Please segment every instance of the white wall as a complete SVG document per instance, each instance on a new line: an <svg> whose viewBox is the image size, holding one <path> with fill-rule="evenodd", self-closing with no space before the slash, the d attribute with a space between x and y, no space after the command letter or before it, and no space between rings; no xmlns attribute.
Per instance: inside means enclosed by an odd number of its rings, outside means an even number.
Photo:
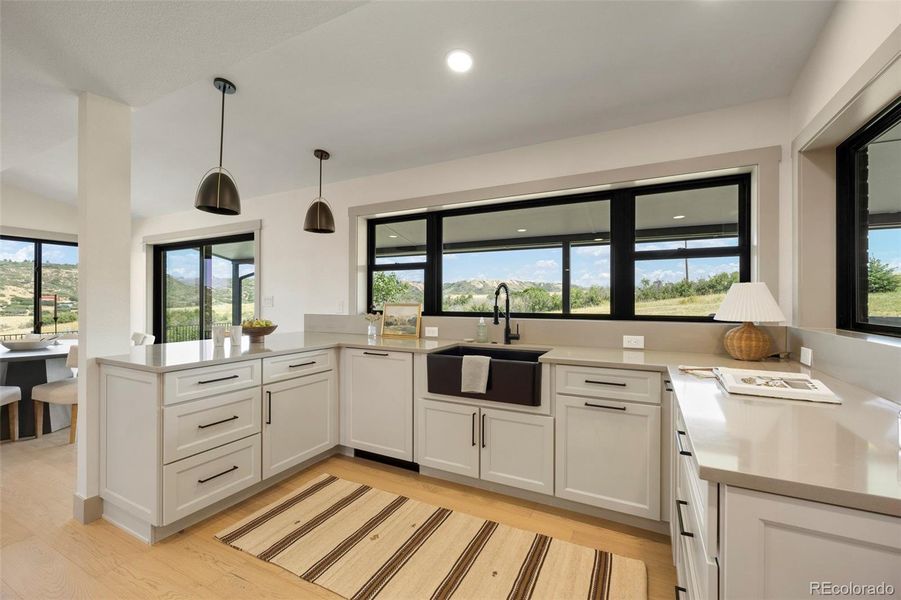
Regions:
<svg viewBox="0 0 901 600"><path fill-rule="evenodd" d="M901 24L901 2L894 0L844 0L838 3L818 39L794 86L790 97L791 139L795 138L801 131L848 81L874 52Z"/></svg>
<svg viewBox="0 0 901 600"><path fill-rule="evenodd" d="M325 194L335 212L337 233L329 236L302 232L303 213L315 193L314 187L245 200L241 217L217 217L193 209L193 190L185 190L184 212L135 221L132 263L132 329L141 330L147 328L147 258L141 243L144 236L234 222L241 219L262 219L262 233L260 295L274 297L274 307L262 309L262 316L278 323L283 331L302 330L304 313L348 312L348 207L353 206L662 162L778 145L787 147L788 107L786 99L775 99L602 133L578 137L337 183L328 183L328 162L325 166ZM789 199L789 190L780 190L780 198ZM337 148L332 160L342 160Z"/></svg>
<svg viewBox="0 0 901 600"><path fill-rule="evenodd" d="M0 227L24 229L73 235L77 234L78 225L77 220L78 211L75 205L55 201L8 184L4 182L0 190Z"/></svg>

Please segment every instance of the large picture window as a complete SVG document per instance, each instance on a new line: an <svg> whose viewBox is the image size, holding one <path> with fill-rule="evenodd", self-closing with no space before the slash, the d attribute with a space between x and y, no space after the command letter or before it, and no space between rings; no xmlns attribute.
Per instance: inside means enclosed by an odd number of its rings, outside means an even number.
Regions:
<svg viewBox="0 0 901 600"><path fill-rule="evenodd" d="M214 326L229 326L254 317L256 293L255 276L255 248L254 233L233 236L154 246L154 297L153 330L158 342L172 342L210 339Z"/></svg>
<svg viewBox="0 0 901 600"><path fill-rule="evenodd" d="M23 337L29 333L50 334L78 333L78 248L76 243L7 236L1 236L0 241L0 318L0 339Z"/></svg>
<svg viewBox="0 0 901 600"><path fill-rule="evenodd" d="M839 328L890 334L901 336L901 97L837 148L837 324Z"/></svg>
<svg viewBox="0 0 901 600"><path fill-rule="evenodd" d="M506 281L511 291L511 313L520 317L710 320L732 282L750 280L750 174L709 179L431 212L422 215L369 220L369 279L368 306L379 311L385 302L422 302L425 315L491 315L496 286Z"/></svg>

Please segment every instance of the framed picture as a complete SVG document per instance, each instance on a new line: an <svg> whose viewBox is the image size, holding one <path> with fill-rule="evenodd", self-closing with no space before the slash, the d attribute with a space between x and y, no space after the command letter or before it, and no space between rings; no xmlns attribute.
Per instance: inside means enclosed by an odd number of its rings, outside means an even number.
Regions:
<svg viewBox="0 0 901 600"><path fill-rule="evenodd" d="M390 304L386 303L383 308L382 326L381 333L382 337L414 338L418 338L420 334L421 316L421 304Z"/></svg>

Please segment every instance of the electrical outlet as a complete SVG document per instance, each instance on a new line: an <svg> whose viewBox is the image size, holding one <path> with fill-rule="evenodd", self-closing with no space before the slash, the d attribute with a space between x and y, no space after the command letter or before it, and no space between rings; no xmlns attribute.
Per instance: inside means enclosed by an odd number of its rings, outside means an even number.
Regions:
<svg viewBox="0 0 901 600"><path fill-rule="evenodd" d="M801 347L800 352L800 362L804 365L810 367L812 363L812 349L805 347Z"/></svg>
<svg viewBox="0 0 901 600"><path fill-rule="evenodd" d="M635 336L623 335L623 347L631 349L644 349L644 336Z"/></svg>
<svg viewBox="0 0 901 600"><path fill-rule="evenodd" d="M274 297L272 296L264 296L263 298L263 302L262 304L264 308L270 308L274 307Z"/></svg>
<svg viewBox="0 0 901 600"><path fill-rule="evenodd" d="M427 337L438 337L438 327L434 327L429 326L425 327L425 332L424 336Z"/></svg>

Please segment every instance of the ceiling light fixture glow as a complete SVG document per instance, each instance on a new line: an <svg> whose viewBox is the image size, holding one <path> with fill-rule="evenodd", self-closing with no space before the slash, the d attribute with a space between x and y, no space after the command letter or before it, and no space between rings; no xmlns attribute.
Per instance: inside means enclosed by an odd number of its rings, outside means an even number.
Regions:
<svg viewBox="0 0 901 600"><path fill-rule="evenodd" d="M678 220L680 219L684 219L685 217L685 215L677 215L672 218Z"/></svg>
<svg viewBox="0 0 901 600"><path fill-rule="evenodd" d="M467 72L472 68L473 62L472 56L468 51L457 49L447 53L446 61L449 68L453 71L459 73L463 73Z"/></svg>
<svg viewBox="0 0 901 600"><path fill-rule="evenodd" d="M523 233L527 231L527 229L525 228L520 228L516 230L518 231L516 232Z"/></svg>
<svg viewBox="0 0 901 600"><path fill-rule="evenodd" d="M394 234L390 234L389 237L393 239L398 237L398 236Z"/></svg>

